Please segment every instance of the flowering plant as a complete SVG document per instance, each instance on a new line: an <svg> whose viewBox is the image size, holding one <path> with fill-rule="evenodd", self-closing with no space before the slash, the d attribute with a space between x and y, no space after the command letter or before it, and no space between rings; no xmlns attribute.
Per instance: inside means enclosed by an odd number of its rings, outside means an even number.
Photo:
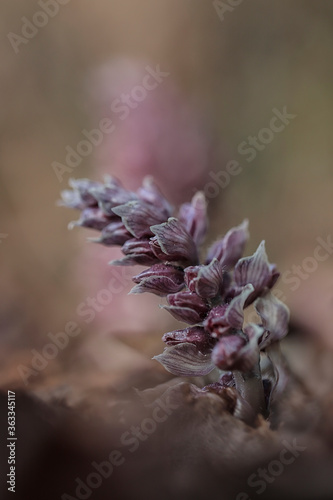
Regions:
<svg viewBox="0 0 333 500"><path fill-rule="evenodd" d="M249 236L247 220L230 230L210 247L201 262L201 246L205 238L208 225L204 194L197 192L190 203L183 203L176 213L151 178L145 178L141 187L135 192L125 189L118 180L108 177L103 184L84 179L70 181L71 190L63 191L61 204L82 211L79 220L71 223L70 227L81 226L97 230L101 233L94 241L108 246L121 245L124 258L110 263L118 266L139 264L149 268L132 278L135 284L131 293L149 292L166 298L167 302L163 307L178 320L190 326L163 334L163 340L167 346L162 354L155 357L170 373L180 376L205 376L211 373L215 376L215 382L205 386L202 391L219 391L230 388L236 388L238 401L249 415L267 414L271 398L279 377L278 343L288 332L289 310L271 291L279 276L275 265L269 263L265 249L265 241L261 242L254 254L248 257L242 257ZM259 323L245 322L245 309L254 307Z"/></svg>

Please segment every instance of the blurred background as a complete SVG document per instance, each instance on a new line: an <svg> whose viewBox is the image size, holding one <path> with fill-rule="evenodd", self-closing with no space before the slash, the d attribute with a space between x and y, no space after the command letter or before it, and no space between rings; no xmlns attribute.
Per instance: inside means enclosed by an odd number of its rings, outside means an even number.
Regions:
<svg viewBox="0 0 333 500"><path fill-rule="evenodd" d="M292 439L294 430L309 434L318 423L320 413L309 393L322 396L322 436L310 437L311 454L293 470L298 476L283 475L276 497L319 498L316 488L320 484L327 499L332 466L333 306L333 140L333 88L332 84L333 4L324 0L240 1L166 0L15 0L0 4L1 43L0 48L0 268L0 388L30 391L40 398L33 403L25 394L20 398L18 419L22 433L20 480L24 498L51 498L48 484L57 484L60 494L66 488L54 478L62 477L72 493L75 474L85 477L92 467L88 464L118 444L119 431L109 428L110 421L125 423L121 415L113 415L113 395L134 387L152 387L170 377L151 357L162 351L161 334L178 326L159 306L158 297L128 296L132 275L141 270L112 268L107 262L119 256L119 251L86 241L95 234L79 227L69 232L67 227L79 214L55 205L70 178L102 179L105 174L115 175L129 188L137 188L146 174L153 174L159 186L175 205L190 199L197 189L205 190L209 203L209 243L248 217L251 237L245 254L250 255L265 238L269 260L276 263L282 275L276 287L291 310L291 335L287 350L299 377L306 379L307 388L302 397L295 396L292 416L283 415L285 438ZM151 439L148 450L133 458L112 483L115 489L127 486L136 499L136 482L129 484L128 469L140 483L145 468L153 468L158 446ZM56 409L61 422L55 431L52 411L40 405L40 399L79 409L80 419L101 418L105 424L87 429ZM186 459L181 473L176 466L174 480L179 492L197 476ZM112 120L115 128L100 141L90 133L107 120ZM103 304L103 293L112 279L121 285L109 304ZM151 87L155 77L157 85L143 94L139 87L149 74ZM48 488L36 495L36 470ZM62 347L45 349L55 337L64 339ZM109 485L104 485L95 498L109 498ZM94 314L86 312L90 300L98 300ZM88 134L99 143L81 147ZM204 453L197 468L211 467ZM119 107L126 95L135 95L121 111ZM204 429L200 435L202 450L207 441ZM180 445L182 430L174 420ZM330 450L323 453L323 441ZM149 498L150 482L144 498ZM220 466L213 472L219 478Z"/></svg>
<svg viewBox="0 0 333 500"><path fill-rule="evenodd" d="M31 368L32 349L43 349L51 334L63 331L68 322L75 322L81 330L46 368L28 379L33 385L45 377L57 387L64 372L76 379L92 385L96 372L110 381L111 374L117 378L124 369L145 369L151 365L150 357L162 349L161 334L175 326L153 297L126 297L131 285L128 275L123 290L87 324L78 312L78 307L105 287L116 271L107 264L118 252L87 242L88 230L67 231L68 224L77 214L56 206L60 191L67 188L70 177L100 179L107 173L116 175L129 187L137 187L146 173L153 174L164 193L176 204L189 199L197 188L205 190L209 201L211 242L247 217L250 222L251 239L247 249L248 256L264 238L271 263L276 262L284 277L277 286L291 309L293 323L316 338L325 348L333 346L333 261L329 245L321 250L321 262L313 258L320 237L326 242L333 231L332 107L333 103L332 78L333 4L325 1L297 0L280 2L246 1L225 10L217 2L194 0L136 0L45 2L21 0L1 2L0 137L0 245L1 263L0 304L2 384L22 385L22 374L16 368L21 364ZM121 121L114 109L115 101L142 83L148 66L167 75ZM115 130L73 164L66 164L67 147L76 150L86 131L96 129L103 118L114 120ZM237 172L226 182L212 184L213 177L222 179L230 161L237 162ZM284 116L277 131L270 129L271 119L279 113ZM260 137L253 149L252 137Z"/></svg>

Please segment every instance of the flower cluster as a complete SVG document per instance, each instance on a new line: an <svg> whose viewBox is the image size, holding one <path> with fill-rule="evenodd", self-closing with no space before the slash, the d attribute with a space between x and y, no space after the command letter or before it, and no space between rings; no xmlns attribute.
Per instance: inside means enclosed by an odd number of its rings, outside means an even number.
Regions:
<svg viewBox="0 0 333 500"><path fill-rule="evenodd" d="M73 189L62 193L63 205L81 210L81 215L78 221L71 223L71 227L77 225L94 229L101 233L95 241L107 246L120 245L124 256L121 260L113 261L113 265L142 265L150 267L133 278L135 285L131 293L150 292L167 299L167 304L162 307L188 327L164 334L163 339L167 346L163 353L155 358L171 373L183 376L206 375L216 367L225 372L236 371L249 374L259 366L260 353L287 335L289 315L288 308L272 294L271 290L279 276L275 265L269 263L263 240L253 255L244 258L243 254L249 235L247 221L231 229L208 249L205 257L200 265L200 248L205 238L208 226L205 199L202 193L197 193L190 203L184 203L176 213L162 194L151 178L146 178L141 188L134 192L127 190L115 178L107 178L103 184L85 179L69 181ZM260 324L250 323L244 325L244 310L252 304L260 320Z"/></svg>

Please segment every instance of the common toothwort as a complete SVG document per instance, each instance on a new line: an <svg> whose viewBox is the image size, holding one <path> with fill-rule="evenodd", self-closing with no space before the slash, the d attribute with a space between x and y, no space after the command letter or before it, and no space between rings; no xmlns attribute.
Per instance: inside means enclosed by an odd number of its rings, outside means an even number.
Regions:
<svg viewBox="0 0 333 500"><path fill-rule="evenodd" d="M200 264L200 248L205 238L208 227L205 198L201 192L196 193L191 203L185 203L175 212L151 178L145 178L141 187L135 192L125 189L117 179L108 176L103 183L82 179L70 181L71 190L63 191L61 205L82 211L79 220L71 223L70 227L81 226L97 230L101 235L93 241L109 246L121 246L124 258L110 263L119 266L137 264L150 267L133 278L135 285L131 293L149 292L166 298L167 302L163 307L178 320L189 325L185 328L165 333L163 339L167 346L162 354L155 357L170 373L180 376L205 376L215 370L217 381L203 389L220 391L225 388L236 387L238 400L254 415L259 413L267 415L270 398L279 376L278 343L288 332L289 309L270 292L279 277L275 264L269 264L263 240L252 256L242 258L245 246L249 236L247 220L229 231L209 248L205 257ZM254 307L260 324L244 322L244 310L250 306ZM264 378L260 367L268 365L275 376Z"/></svg>

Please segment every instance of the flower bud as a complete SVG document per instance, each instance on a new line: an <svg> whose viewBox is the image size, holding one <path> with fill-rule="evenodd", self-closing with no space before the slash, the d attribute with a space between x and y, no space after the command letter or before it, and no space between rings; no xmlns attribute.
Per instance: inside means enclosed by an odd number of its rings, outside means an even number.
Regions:
<svg viewBox="0 0 333 500"><path fill-rule="evenodd" d="M162 307L169 312L177 319L185 322L191 324L196 324L201 322L206 316L209 310L209 306L207 302L194 293L188 292L180 292L172 295L168 295L167 299L168 299L169 306Z"/></svg>
<svg viewBox="0 0 333 500"><path fill-rule="evenodd" d="M243 311L247 298L253 293L253 286L250 284L243 288L243 289L239 295L232 299L230 303L217 306L211 310L204 324L206 328L210 331L213 337L218 337L227 333L232 329L242 330L244 319L244 311Z"/></svg>
<svg viewBox="0 0 333 500"><path fill-rule="evenodd" d="M167 222L157 225L152 226L151 230L155 237L151 239L151 248L155 255L161 260L177 262L178 261L191 264L196 264L198 260L197 248L193 239L185 229L178 219L174 218L169 218Z"/></svg>
<svg viewBox="0 0 333 500"><path fill-rule="evenodd" d="M288 333L288 325L290 314L288 307L270 292L269 291L266 295L256 300L255 304L255 308L262 321L262 327L266 330L266 334L260 344L260 348L263 349L267 347L274 342L282 340Z"/></svg>
<svg viewBox="0 0 333 500"><path fill-rule="evenodd" d="M240 332L236 334L229 335L221 337L219 341L214 348L212 354L212 360L221 370L238 370L244 372L250 372L259 361L259 350L258 343L264 331L262 328L254 324L250 324L244 329L244 333Z"/></svg>
<svg viewBox="0 0 333 500"><path fill-rule="evenodd" d="M160 190L154 181L153 176L146 176L143 181L142 186L138 189L137 193L140 198L146 202L147 202L163 211L167 214L166 219L171 215L172 210L171 206L167 200L165 199Z"/></svg>
<svg viewBox="0 0 333 500"><path fill-rule="evenodd" d="M68 227L73 230L73 227L78 226L94 229L100 231L106 227L110 222L110 218L106 216L102 210L98 208L85 208L81 213L79 220L71 222Z"/></svg>
<svg viewBox="0 0 333 500"><path fill-rule="evenodd" d="M197 192L194 196L191 203L186 203L181 206L179 212L178 219L183 225L187 232L190 234L197 245L200 245L203 241L206 235L208 226L207 213L207 205L204 194L201 192Z"/></svg>
<svg viewBox="0 0 333 500"><path fill-rule="evenodd" d="M92 190L92 193L98 202L99 206L105 213L109 215L114 216L113 209L118 206L125 204L136 199L136 195L120 186L116 185L109 185L107 186L102 186L98 188Z"/></svg>
<svg viewBox="0 0 333 500"><path fill-rule="evenodd" d="M61 192L62 201L61 199L58 205L81 210L91 207L97 207L97 201L95 197L91 194L91 191L96 188L102 186L102 184L97 182L90 181L89 179L70 179L69 184L73 189L71 190L65 190Z"/></svg>
<svg viewBox="0 0 333 500"><path fill-rule="evenodd" d="M94 189L99 188L103 186L100 182L90 181L92 180L82 178L84 179L70 179L69 184L73 189L75 191L79 194L82 201L86 207L92 207L97 204L96 199L92 192Z"/></svg>
<svg viewBox="0 0 333 500"><path fill-rule="evenodd" d="M61 193L61 199L56 203L60 206L64 206L68 208L71 208L81 210L87 208L86 204L83 202L79 192L75 190L63 190ZM95 199L95 204L94 204L97 208L97 202Z"/></svg>
<svg viewBox="0 0 333 500"><path fill-rule="evenodd" d="M195 326L196 327L189 327L185 329L181 330L177 330L167 333L163 335L162 340L168 345L175 345L183 343L190 343L196 345L200 351L205 351L206 348L212 344L212 340L208 332L206 332L204 328Z"/></svg>
<svg viewBox="0 0 333 500"><path fill-rule="evenodd" d="M254 291L248 299L246 305L252 303L255 299L257 297L274 285L279 276L276 270L276 266L269 263L265 249L265 243L263 240L256 251L252 256L240 259L236 266L235 265L234 278L237 287L242 287L248 284L252 284L254 288Z"/></svg>
<svg viewBox="0 0 333 500"><path fill-rule="evenodd" d="M121 218L125 226L132 235L137 238L141 238L144 236L151 236L152 234L150 227L154 225L159 224L167 219L169 214L163 209L161 209L141 200L131 201L127 203L113 208L113 212Z"/></svg>
<svg viewBox="0 0 333 500"><path fill-rule="evenodd" d="M240 354L242 349L246 344L246 340L242 336L238 335L228 335L221 338L214 348L212 354L212 360L217 367L223 370L234 370L239 362Z"/></svg>
<svg viewBox="0 0 333 500"><path fill-rule="evenodd" d="M211 262L214 258L218 259L222 266L228 269L232 268L242 256L246 243L249 237L248 226L248 221L244 220L242 224L228 231L226 235L220 240L213 244L208 251L207 259L207 263Z"/></svg>
<svg viewBox="0 0 333 500"><path fill-rule="evenodd" d="M213 298L220 294L221 294L223 285L223 271L221 265L217 259L215 259L208 265L192 266L185 269L185 281L190 291L197 293L201 298Z"/></svg>
<svg viewBox="0 0 333 500"><path fill-rule="evenodd" d="M184 275L182 270L171 265L159 263L154 265L149 269L144 271L133 278L133 281L138 284L132 289L131 293L141 293L148 292L153 293L159 296L165 296L169 294L179 292L184 286Z"/></svg>
<svg viewBox="0 0 333 500"><path fill-rule="evenodd" d="M159 262L156 256L152 252L148 238L137 239L131 238L131 234L129 239L125 242L122 248L122 250L125 256L123 259L111 262L112 265L140 265L151 266Z"/></svg>
<svg viewBox="0 0 333 500"><path fill-rule="evenodd" d="M106 246L121 246L129 239L133 237L127 230L121 221L116 221L112 222L102 229L101 236L98 238L89 238L90 241L100 243Z"/></svg>

